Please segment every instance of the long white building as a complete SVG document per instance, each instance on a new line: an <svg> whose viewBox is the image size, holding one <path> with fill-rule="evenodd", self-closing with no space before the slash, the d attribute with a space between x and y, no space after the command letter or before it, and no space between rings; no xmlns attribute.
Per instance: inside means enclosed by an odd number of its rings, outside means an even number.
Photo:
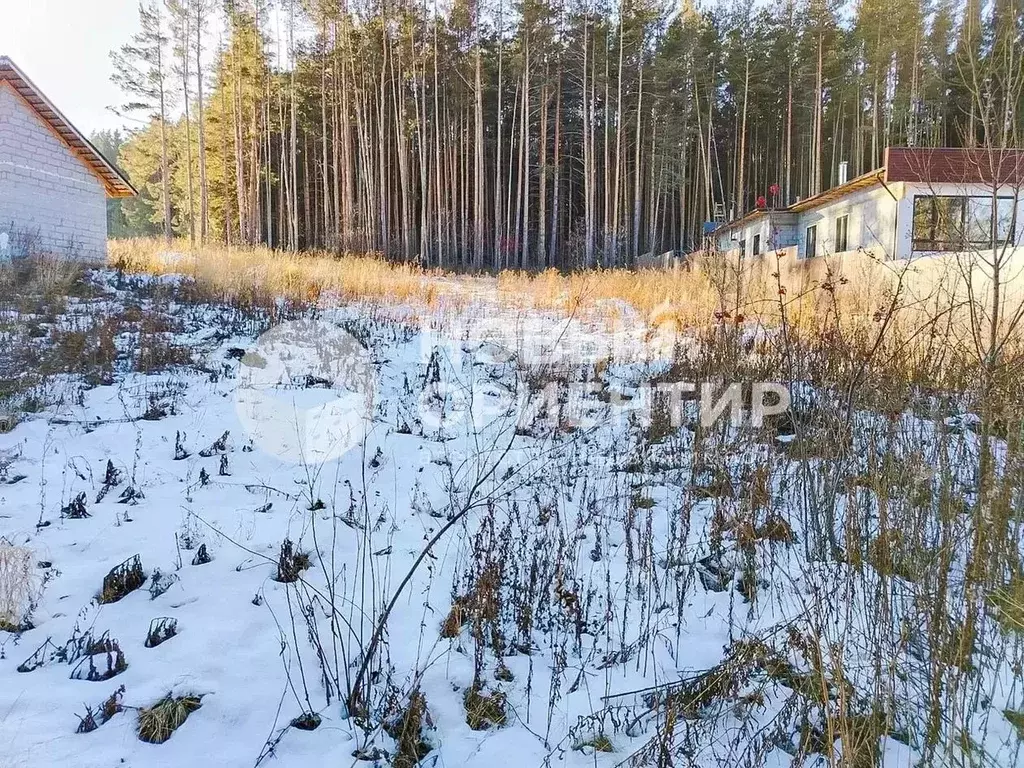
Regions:
<svg viewBox="0 0 1024 768"><path fill-rule="evenodd" d="M881 259L906 259L1018 246L1024 239L1024 150L887 148L884 166L826 191L784 207L758 209L716 228L712 235L717 251L749 259L781 251L800 259L815 259L825 256L866 251Z"/></svg>

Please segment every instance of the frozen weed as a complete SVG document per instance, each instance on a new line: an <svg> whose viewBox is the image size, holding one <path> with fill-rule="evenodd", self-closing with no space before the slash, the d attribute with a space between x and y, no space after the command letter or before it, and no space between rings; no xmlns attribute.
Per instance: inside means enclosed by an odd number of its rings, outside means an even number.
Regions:
<svg viewBox="0 0 1024 768"><path fill-rule="evenodd" d="M178 624L176 619L168 617L161 617L152 620L146 637L145 644L145 648L155 648L178 634Z"/></svg>
<svg viewBox="0 0 1024 768"><path fill-rule="evenodd" d="M106 604L117 602L132 592L142 586L146 578L139 555L135 555L112 569L104 578L102 588L97 598L99 603Z"/></svg>
<svg viewBox="0 0 1024 768"><path fill-rule="evenodd" d="M68 519L84 519L91 516L86 507L86 496L85 492L80 492L70 503L62 507L61 512L61 517Z"/></svg>
<svg viewBox="0 0 1024 768"><path fill-rule="evenodd" d="M127 669L128 665L124 654L116 640L108 640L101 644L102 649L89 649L99 651L91 653L80 660L70 675L71 679L93 681L104 681L112 678L120 674Z"/></svg>
<svg viewBox="0 0 1024 768"><path fill-rule="evenodd" d="M0 631L17 632L30 626L29 616L34 605L39 596L40 583L35 570L34 552L27 547L17 546L0 536Z"/></svg>
<svg viewBox="0 0 1024 768"><path fill-rule="evenodd" d="M404 710L385 727L387 732L396 742L396 750L392 760L393 768L415 768L431 751L432 747L425 734L432 726L425 695L417 688L410 694L408 703Z"/></svg>
<svg viewBox="0 0 1024 768"><path fill-rule="evenodd" d="M122 685L117 689L94 710L86 704L86 715L77 717L81 720L75 732L80 734L92 732L124 710L122 702L126 687Z"/></svg>
<svg viewBox="0 0 1024 768"><path fill-rule="evenodd" d="M286 538L282 543L278 556L275 580L281 583L290 584L298 581L302 573L310 567L311 563L309 554L298 550L290 539Z"/></svg>

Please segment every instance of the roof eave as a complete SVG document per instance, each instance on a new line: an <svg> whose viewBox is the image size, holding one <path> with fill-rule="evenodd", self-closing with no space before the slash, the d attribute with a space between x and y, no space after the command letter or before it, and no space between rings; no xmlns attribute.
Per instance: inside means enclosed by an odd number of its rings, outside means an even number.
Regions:
<svg viewBox="0 0 1024 768"><path fill-rule="evenodd" d="M845 183L790 205L786 210L795 213L800 213L811 210L834 201L849 194L881 183L885 176L885 166L852 179Z"/></svg>
<svg viewBox="0 0 1024 768"><path fill-rule="evenodd" d="M46 96L17 66L10 58L0 56L0 85L6 84L51 130L58 139L89 168L90 172L103 184L107 198L118 199L134 197L139 193L118 168L107 160L96 148L53 104ZM52 114L52 118L42 112L39 104L34 104L23 91L27 91L31 97L39 101L46 111ZM83 146L75 146L74 141L78 142ZM70 140L65 131L71 135Z"/></svg>

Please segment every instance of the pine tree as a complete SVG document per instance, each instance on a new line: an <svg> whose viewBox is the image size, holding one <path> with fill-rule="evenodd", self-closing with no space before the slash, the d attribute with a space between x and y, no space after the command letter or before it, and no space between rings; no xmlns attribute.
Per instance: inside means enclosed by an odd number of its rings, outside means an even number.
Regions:
<svg viewBox="0 0 1024 768"><path fill-rule="evenodd" d="M447 268L496 269L625 265L646 254L700 247L704 221L747 211L777 183L780 190L770 203L781 205L835 185L842 160L855 175L880 166L886 145L1013 144L1019 135L1022 93L1017 16L1010 0L961 6L951 0L789 0L764 6L722 0L701 5L683 0L677 12L647 0L461 0L439 8L408 0L366 8L325 0L282 0L274 26L266 0L230 0L222 6L224 36L210 62L203 58L212 0L167 0L169 27L152 0L140 10L143 30L115 56L119 81L147 123L129 137L121 156L144 193L131 219L143 212L166 233L234 243L365 251ZM300 45L299 26L316 31Z"/></svg>
<svg viewBox="0 0 1024 768"><path fill-rule="evenodd" d="M162 9L156 0L139 4L140 31L134 35L131 42L111 54L115 72L112 79L132 100L120 107L123 113L145 113L150 121L156 121L160 132L162 212L160 220L166 241L170 242L172 234L172 203L170 191L170 162L168 152L167 130L169 99L167 84L168 67L166 58L168 39L165 33Z"/></svg>

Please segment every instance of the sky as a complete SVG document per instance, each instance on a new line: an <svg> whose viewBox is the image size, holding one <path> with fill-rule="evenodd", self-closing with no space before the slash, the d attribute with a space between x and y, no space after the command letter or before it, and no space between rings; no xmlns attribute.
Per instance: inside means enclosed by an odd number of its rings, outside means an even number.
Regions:
<svg viewBox="0 0 1024 768"><path fill-rule="evenodd" d="M120 117L107 108L123 104L126 98L110 80L113 69L109 53L128 42L139 29L138 14L139 0L0 0L0 56L9 56L20 68L80 132L87 136L100 129L139 126L142 115ZM206 29L204 59L212 59L221 26L214 15ZM266 31L275 39L284 40L282 33L287 20L282 11L274 11L269 18ZM271 61L280 66L288 59L281 46L269 43L268 51ZM297 41L305 35L300 19L296 33Z"/></svg>
<svg viewBox="0 0 1024 768"><path fill-rule="evenodd" d="M138 29L137 0L0 0L0 55L8 55L79 130L87 136L98 129L119 127L130 123L110 112L107 107L124 101L118 88L109 81L112 70L109 52L127 42Z"/></svg>

